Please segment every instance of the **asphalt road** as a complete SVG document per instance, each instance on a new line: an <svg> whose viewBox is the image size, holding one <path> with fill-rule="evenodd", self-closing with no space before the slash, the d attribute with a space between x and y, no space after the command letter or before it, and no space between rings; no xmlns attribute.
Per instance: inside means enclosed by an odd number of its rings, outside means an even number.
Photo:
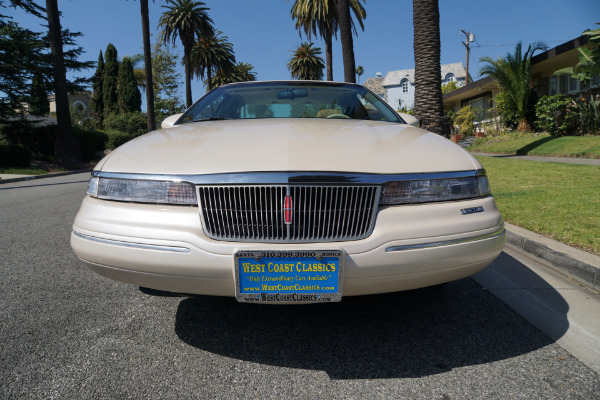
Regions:
<svg viewBox="0 0 600 400"><path fill-rule="evenodd" d="M41 398L158 399L213 398L227 399L244 398L359 399L387 398L444 399L499 398L600 399L600 376L559 345L556 338L568 329L568 322L556 325L551 339L470 278L437 288L358 298L345 298L341 303L300 306L259 306L212 298L187 299L149 296L130 285L114 282L94 274L77 261L69 246L70 227L86 189L88 174L0 185L0 399ZM502 254L496 263L517 263L509 254Z"/></svg>

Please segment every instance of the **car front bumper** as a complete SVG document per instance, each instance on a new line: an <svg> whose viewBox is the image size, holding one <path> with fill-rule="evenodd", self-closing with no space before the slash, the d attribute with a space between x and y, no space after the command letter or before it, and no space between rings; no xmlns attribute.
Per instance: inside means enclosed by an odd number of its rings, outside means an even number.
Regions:
<svg viewBox="0 0 600 400"><path fill-rule="evenodd" d="M198 207L166 206L114 202L86 197L74 222L71 243L76 255L92 270L109 278L150 288L179 293L224 296L235 296L234 253L241 250L342 250L345 255L343 278L343 296L349 296L391 292L435 285L469 276L483 269L499 255L506 241L503 222L492 196L482 198L460 201L415 205L382 207L378 212L374 229L369 237L354 241L318 243L250 243L219 241L208 238L203 231ZM475 213L462 213L466 209L483 210Z"/></svg>

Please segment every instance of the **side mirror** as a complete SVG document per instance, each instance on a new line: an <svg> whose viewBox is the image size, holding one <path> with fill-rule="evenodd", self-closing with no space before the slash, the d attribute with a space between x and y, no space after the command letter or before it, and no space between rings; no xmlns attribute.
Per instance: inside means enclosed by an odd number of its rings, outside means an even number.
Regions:
<svg viewBox="0 0 600 400"><path fill-rule="evenodd" d="M398 113L407 124L415 127L419 127L420 126L420 122L417 118L412 115L404 113Z"/></svg>
<svg viewBox="0 0 600 400"><path fill-rule="evenodd" d="M161 128L168 128L172 127L177 120L182 116L182 113L180 113L168 117L163 120L161 124Z"/></svg>

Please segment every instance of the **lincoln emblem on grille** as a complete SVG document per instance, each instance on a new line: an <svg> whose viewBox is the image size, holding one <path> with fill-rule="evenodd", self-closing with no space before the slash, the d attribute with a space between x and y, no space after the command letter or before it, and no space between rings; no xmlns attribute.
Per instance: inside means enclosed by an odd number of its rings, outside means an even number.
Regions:
<svg viewBox="0 0 600 400"><path fill-rule="evenodd" d="M292 197L288 195L289 196L285 196L284 201L284 205L283 209L284 213L284 221L286 225L288 225L292 224L293 214L293 204Z"/></svg>

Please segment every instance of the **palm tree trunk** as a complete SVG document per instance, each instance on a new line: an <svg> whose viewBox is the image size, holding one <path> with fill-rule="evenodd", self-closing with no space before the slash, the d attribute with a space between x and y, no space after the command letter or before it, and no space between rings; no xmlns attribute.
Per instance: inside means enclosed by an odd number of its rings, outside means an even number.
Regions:
<svg viewBox="0 0 600 400"><path fill-rule="evenodd" d="M64 63L64 58L60 18L57 2L57 0L46 0L46 9L48 21L49 38L53 68L57 126L57 135L55 145L55 164L61 166L74 166L80 162L80 149L79 144L74 136L71 124L67 90L66 69Z"/></svg>
<svg viewBox="0 0 600 400"><path fill-rule="evenodd" d="M142 21L143 39L145 73L146 91L147 119L148 131L152 131L156 129L155 113L154 106L154 94L153 85L152 68L151 47L150 40L149 23L148 0L140 0Z"/></svg>
<svg viewBox="0 0 600 400"><path fill-rule="evenodd" d="M327 80L329 81L333 81L333 75L332 52L332 34L329 30L325 36L326 62Z"/></svg>
<svg viewBox="0 0 600 400"><path fill-rule="evenodd" d="M189 108L192 104L192 98L191 83L192 75L190 59L192 45L189 40L185 40L182 36L182 42L184 49L184 61L185 79L186 101L186 107Z"/></svg>
<svg viewBox="0 0 600 400"><path fill-rule="evenodd" d="M441 83L440 49L439 8L438 0L413 0L414 53L415 63L415 96L414 109L415 115L421 122L421 127L447 137L450 135L449 124L445 122L442 98Z"/></svg>
<svg viewBox="0 0 600 400"><path fill-rule="evenodd" d="M353 45L352 30L352 23L350 13L349 0L338 0L339 14L339 22L340 36L342 47L344 70L344 80L347 82L354 83L356 82L355 67L355 61Z"/></svg>
<svg viewBox="0 0 600 400"><path fill-rule="evenodd" d="M210 65L208 65L206 69L207 75L207 92L211 90L212 90L212 75L211 70L212 72L212 66Z"/></svg>

